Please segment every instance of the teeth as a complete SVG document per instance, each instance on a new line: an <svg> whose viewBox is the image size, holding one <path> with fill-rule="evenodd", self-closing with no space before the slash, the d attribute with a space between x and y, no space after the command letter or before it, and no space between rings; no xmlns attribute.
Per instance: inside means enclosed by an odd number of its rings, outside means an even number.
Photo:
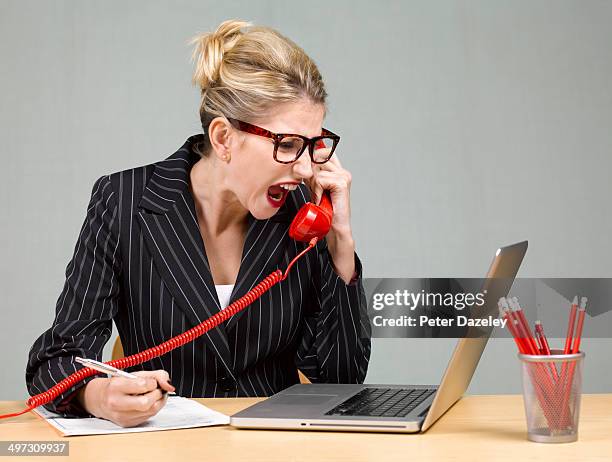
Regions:
<svg viewBox="0 0 612 462"><path fill-rule="evenodd" d="M288 191L292 191L296 189L297 189L297 185L293 184L281 184L280 187Z"/></svg>

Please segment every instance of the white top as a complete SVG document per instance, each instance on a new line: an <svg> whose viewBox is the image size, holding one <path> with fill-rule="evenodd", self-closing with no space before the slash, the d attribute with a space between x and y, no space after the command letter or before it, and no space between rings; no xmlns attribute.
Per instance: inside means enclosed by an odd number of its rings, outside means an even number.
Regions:
<svg viewBox="0 0 612 462"><path fill-rule="evenodd" d="M215 287L218 297L220 304L221 309L226 308L229 304L231 296L234 286L234 284L230 284L228 285L215 285Z"/></svg>

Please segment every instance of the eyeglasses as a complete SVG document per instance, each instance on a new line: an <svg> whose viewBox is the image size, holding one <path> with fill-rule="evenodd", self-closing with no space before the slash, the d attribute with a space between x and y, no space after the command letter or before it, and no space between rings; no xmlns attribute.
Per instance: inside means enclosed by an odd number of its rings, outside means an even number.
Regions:
<svg viewBox="0 0 612 462"><path fill-rule="evenodd" d="M236 129L244 132L260 136L274 140L274 148L273 157L277 162L287 164L295 162L304 152L308 148L312 162L318 164L322 164L328 161L332 156L340 140L339 136L324 128L321 135L311 138L296 134L281 133L279 134L271 132L263 128L232 118L226 118ZM323 153L320 149L330 148L329 153Z"/></svg>

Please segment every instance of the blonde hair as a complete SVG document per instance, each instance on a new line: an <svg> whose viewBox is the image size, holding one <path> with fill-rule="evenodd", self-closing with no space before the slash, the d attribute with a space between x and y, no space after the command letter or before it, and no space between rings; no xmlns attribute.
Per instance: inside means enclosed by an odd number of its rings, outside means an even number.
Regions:
<svg viewBox="0 0 612 462"><path fill-rule="evenodd" d="M237 20L229 20L220 24L214 32L201 34L191 39L190 44L195 45L192 57L196 64L192 82L201 88L200 118L205 135L203 142L196 146L196 151L204 156L210 151L210 141L208 137L208 126L215 117L223 116L248 121L263 117L276 105L280 103L295 101L305 98L316 104L326 105L327 95L321 74L312 59L295 43L275 30L268 27L254 26L248 22Z"/></svg>

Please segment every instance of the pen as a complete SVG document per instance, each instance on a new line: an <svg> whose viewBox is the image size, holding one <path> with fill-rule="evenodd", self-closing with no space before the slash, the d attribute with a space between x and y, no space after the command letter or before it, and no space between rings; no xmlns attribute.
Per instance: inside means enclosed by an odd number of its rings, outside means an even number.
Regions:
<svg viewBox="0 0 612 462"><path fill-rule="evenodd" d="M113 367L107 364L91 359L76 357L75 361L83 365L91 368L100 372L106 373L112 376L119 376L129 378L138 378L138 376Z"/></svg>
<svg viewBox="0 0 612 462"><path fill-rule="evenodd" d="M75 361L85 366L98 371L105 373L114 377L123 377L127 378L138 379L139 376L124 371L116 368L107 364L91 359L76 357ZM166 390L162 390L162 394L176 395L176 392L167 392Z"/></svg>

